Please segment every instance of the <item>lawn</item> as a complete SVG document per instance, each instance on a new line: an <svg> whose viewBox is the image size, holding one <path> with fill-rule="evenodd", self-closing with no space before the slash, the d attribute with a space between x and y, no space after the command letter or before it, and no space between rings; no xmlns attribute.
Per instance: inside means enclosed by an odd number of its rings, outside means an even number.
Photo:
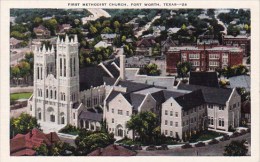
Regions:
<svg viewBox="0 0 260 162"><path fill-rule="evenodd" d="M33 94L30 92L26 93L15 93L10 95L10 99L14 101L14 100L23 99L27 99Z"/></svg>
<svg viewBox="0 0 260 162"><path fill-rule="evenodd" d="M222 136L224 134L220 133L211 131L206 131L202 132L192 136L192 139L191 137L190 142L205 141L205 140L214 139L214 138Z"/></svg>

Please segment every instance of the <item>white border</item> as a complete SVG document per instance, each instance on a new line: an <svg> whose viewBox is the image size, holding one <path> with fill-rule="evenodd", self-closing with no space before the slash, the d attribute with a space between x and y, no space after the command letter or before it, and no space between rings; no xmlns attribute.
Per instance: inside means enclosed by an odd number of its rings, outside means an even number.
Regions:
<svg viewBox="0 0 260 162"><path fill-rule="evenodd" d="M84 1L80 0L76 1L52 0L48 0L12 1L5 0L1 2L1 34L0 32L1 40L1 56L0 54L1 62L0 80L1 88L0 98L1 104L0 111L1 131L0 142L1 146L0 149L1 153L0 156L1 160L8 162L11 161L34 161L41 162L62 160L63 162L76 161L80 162L82 161L86 162L91 161L91 162L108 161L118 162L123 160L132 161L143 161L158 162L158 160L169 161L188 161L201 162L201 160L205 161L218 162L222 160L227 161L253 161L259 161L259 108L260 110L259 101L259 43L259 0L243 1L230 1L202 0L184 1L186 0L178 1L158 1L154 1L157 3L169 2L178 3L188 3L185 7L179 6L174 8L251 8L251 77L252 88L251 92L252 113L252 136L251 141L252 147L251 151L252 155L249 157L224 157L212 156L208 157L180 156L181 157L173 156L167 157L163 156L135 157L65 157L10 157L9 152L10 148L9 143L9 101L10 97L9 92L9 63L10 65L9 56L9 28L10 8L84 8L82 7L68 7L68 3L113 3L107 0L101 1L96 0L94 1ZM128 7L111 7L114 8L136 8L131 6L131 3L134 2L139 3L150 2L152 1L146 0L139 1L133 0L130 2L117 0L113 2L130 4ZM151 8L172 8L162 6L158 7L148 7ZM90 8L109 8L107 7L87 7Z"/></svg>

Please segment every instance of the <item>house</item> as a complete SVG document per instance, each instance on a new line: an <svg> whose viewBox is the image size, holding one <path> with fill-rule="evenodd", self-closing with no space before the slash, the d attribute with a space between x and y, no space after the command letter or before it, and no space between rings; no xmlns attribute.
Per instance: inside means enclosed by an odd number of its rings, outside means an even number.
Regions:
<svg viewBox="0 0 260 162"><path fill-rule="evenodd" d="M177 43L172 40L170 36L169 35L165 41L162 41L161 45L161 49L162 55L165 55L165 52L168 51L169 48L172 47L177 46Z"/></svg>
<svg viewBox="0 0 260 162"><path fill-rule="evenodd" d="M136 50L136 54L139 55L147 55L151 56L152 54L152 48L156 43L154 39L150 38L143 38L139 41L137 41L136 46L137 46Z"/></svg>
<svg viewBox="0 0 260 162"><path fill-rule="evenodd" d="M72 26L69 24L61 24L63 25L59 25L57 31L57 33L55 34L60 35L65 35L68 30L71 29Z"/></svg>
<svg viewBox="0 0 260 162"><path fill-rule="evenodd" d="M41 131L35 128L28 133L24 135L22 134L18 134L10 140L10 155L13 156L31 156L36 155L36 151L33 149L39 147L43 144L47 144L45 145L50 146L56 142L60 141L60 140L56 133L54 132L47 134L42 133Z"/></svg>
<svg viewBox="0 0 260 162"><path fill-rule="evenodd" d="M101 34L101 37L103 41L109 44L112 44L114 39L117 37L117 34L113 33L115 34Z"/></svg>
<svg viewBox="0 0 260 162"><path fill-rule="evenodd" d="M243 49L244 56L248 56L250 53L251 36L247 35L239 35L235 36L229 35L224 35L222 41L223 45L228 46L230 46L239 47Z"/></svg>
<svg viewBox="0 0 260 162"><path fill-rule="evenodd" d="M99 42L93 47L98 48L106 48L110 46L112 46L112 44L110 44L104 41L101 41Z"/></svg>
<svg viewBox="0 0 260 162"><path fill-rule="evenodd" d="M191 92L197 90L202 90L202 92L205 102L207 108L208 124L208 128L210 128L214 130L220 130L227 131L231 128L235 128L240 126L239 125L241 118L241 96L240 96L235 88L231 89L227 88L228 89L221 88L209 87L187 84L180 83L177 87L177 89L189 91Z"/></svg>
<svg viewBox="0 0 260 162"><path fill-rule="evenodd" d="M20 48L21 46L21 42L24 42L21 40L19 40L13 37L11 37L10 40L10 49Z"/></svg>
<svg viewBox="0 0 260 162"><path fill-rule="evenodd" d="M104 148L99 148L93 151L86 156L135 156L137 153L134 151L128 149L122 146L112 144Z"/></svg>
<svg viewBox="0 0 260 162"><path fill-rule="evenodd" d="M215 72L190 72L189 80L189 84L196 85L206 86L210 87L214 87L219 88L218 79L217 73Z"/></svg>
<svg viewBox="0 0 260 162"><path fill-rule="evenodd" d="M161 35L161 31L165 31L166 30L165 26L153 26L153 33L154 37L157 37Z"/></svg>
<svg viewBox="0 0 260 162"><path fill-rule="evenodd" d="M191 63L193 68L197 71L215 71L216 68L223 68L228 66L232 66L242 64L244 51L240 47L224 46L217 46L210 48L211 45L207 46L204 42L204 44L199 44L196 46L187 46L175 47L171 47L165 52L166 54L166 71L169 73L176 73L177 71L177 63L180 62L189 62Z"/></svg>
<svg viewBox="0 0 260 162"><path fill-rule="evenodd" d="M34 28L33 29L34 33L36 34L37 38L46 38L50 37L51 33L47 28L42 25L39 26Z"/></svg>

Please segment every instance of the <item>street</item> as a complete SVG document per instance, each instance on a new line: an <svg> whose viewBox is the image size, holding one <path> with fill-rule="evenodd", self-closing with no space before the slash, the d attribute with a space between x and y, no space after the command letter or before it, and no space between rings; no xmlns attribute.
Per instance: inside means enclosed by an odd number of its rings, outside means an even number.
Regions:
<svg viewBox="0 0 260 162"><path fill-rule="evenodd" d="M241 140L245 139L246 140L251 144L251 133L247 133L247 134L235 138L231 138L231 139L226 141L220 142L217 144L211 145L207 145L203 147L191 148L188 149L176 148L169 150L163 150L147 151L143 150L139 151L138 152L137 156L198 156L223 156L224 149L226 145L227 145L233 140Z"/></svg>

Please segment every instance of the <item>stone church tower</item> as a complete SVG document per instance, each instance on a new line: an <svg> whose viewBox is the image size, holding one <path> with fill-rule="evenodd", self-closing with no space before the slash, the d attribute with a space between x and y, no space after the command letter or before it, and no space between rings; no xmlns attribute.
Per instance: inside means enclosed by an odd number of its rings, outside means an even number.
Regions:
<svg viewBox="0 0 260 162"><path fill-rule="evenodd" d="M79 101L79 71L78 48L79 44L76 35L71 39L66 35L65 41L59 38L57 39L56 52L53 46L50 50L43 45L42 49L37 48L34 52L34 89L33 96L31 99L31 104L30 111L32 116L36 117L39 123L48 125L49 124L53 126L63 126L67 124L72 124L73 120L72 109L78 105Z"/></svg>

